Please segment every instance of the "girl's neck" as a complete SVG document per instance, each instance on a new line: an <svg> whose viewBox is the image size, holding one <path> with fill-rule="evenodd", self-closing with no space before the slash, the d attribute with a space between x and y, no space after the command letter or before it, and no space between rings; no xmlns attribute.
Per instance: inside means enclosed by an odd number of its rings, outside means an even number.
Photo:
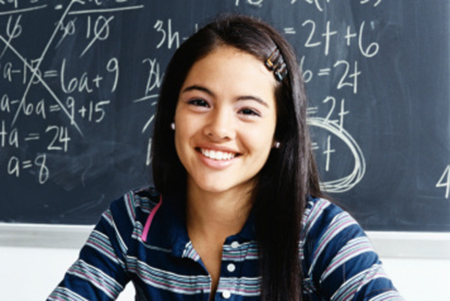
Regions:
<svg viewBox="0 0 450 301"><path fill-rule="evenodd" d="M216 240L220 239L224 239L228 236L238 233L244 225L251 209L251 195L250 191L241 192L237 193L233 192L217 193L206 192L196 188L188 186L187 193L187 204L186 213L188 232L193 233L200 234L204 237Z"/></svg>

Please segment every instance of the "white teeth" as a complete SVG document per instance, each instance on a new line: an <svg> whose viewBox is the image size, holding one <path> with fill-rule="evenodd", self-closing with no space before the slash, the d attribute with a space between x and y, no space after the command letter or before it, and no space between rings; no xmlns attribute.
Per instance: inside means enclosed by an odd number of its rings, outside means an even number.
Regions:
<svg viewBox="0 0 450 301"><path fill-rule="evenodd" d="M230 153L226 152L209 150L201 149L202 154L207 157L214 160L229 160L235 157L236 156L234 153Z"/></svg>

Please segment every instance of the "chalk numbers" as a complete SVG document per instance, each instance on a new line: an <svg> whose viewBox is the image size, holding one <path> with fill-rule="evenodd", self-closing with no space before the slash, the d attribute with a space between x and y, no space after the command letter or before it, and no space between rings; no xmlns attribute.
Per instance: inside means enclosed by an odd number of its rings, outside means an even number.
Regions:
<svg viewBox="0 0 450 301"><path fill-rule="evenodd" d="M325 23L325 29L321 33L317 28L316 21L308 19L301 24L305 31L306 40L304 44L304 48L310 48L323 47L324 56L328 56L333 49L331 48L334 43L340 39L344 39L346 46L348 47L352 46L354 39L357 39L357 45L360 52L364 57L371 58L378 54L380 47L377 42L366 42L367 38L366 21L362 21L359 27L359 31L351 27L353 26L347 26L345 34L333 29L333 25L330 20ZM371 27L375 27L376 23L373 23Z"/></svg>
<svg viewBox="0 0 450 301"><path fill-rule="evenodd" d="M14 176L18 178L20 177L21 171L29 169L34 167L37 168L38 174L38 180L39 184L45 184L50 177L50 173L49 169L46 164L47 159L47 154L38 154L34 160L20 160L17 156L12 156L9 160L7 166L7 171L9 175Z"/></svg>
<svg viewBox="0 0 450 301"><path fill-rule="evenodd" d="M159 20L155 23L154 28L161 36L161 39L159 43L155 48L159 48L163 46L167 41L167 48L171 50L173 45L177 48L178 48L180 44L180 36L179 32L175 31L174 33L172 30L172 23L171 19L167 19L169 20L166 22Z"/></svg>
<svg viewBox="0 0 450 301"><path fill-rule="evenodd" d="M448 165L440 178L436 185L437 188L444 188L445 190L445 198L448 199L450 195L450 165Z"/></svg>
<svg viewBox="0 0 450 301"><path fill-rule="evenodd" d="M54 150L58 151L60 150L66 152L67 152L68 148L68 144L71 139L68 134L68 130L67 127L53 125L49 125L45 131L46 133L51 132L53 136L53 138L46 149L50 151Z"/></svg>
<svg viewBox="0 0 450 301"><path fill-rule="evenodd" d="M14 39L20 36L22 32L22 27L20 24L20 23L22 16L20 15L15 18L15 21L13 16L9 16L6 28L6 32L7 36L10 40Z"/></svg>

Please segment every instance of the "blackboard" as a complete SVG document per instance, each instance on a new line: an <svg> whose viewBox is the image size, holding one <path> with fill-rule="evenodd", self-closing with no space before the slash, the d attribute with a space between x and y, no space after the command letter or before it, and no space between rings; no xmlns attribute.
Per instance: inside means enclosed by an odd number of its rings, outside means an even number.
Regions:
<svg viewBox="0 0 450 301"><path fill-rule="evenodd" d="M179 44L207 21L222 12L238 12L262 18L280 30L295 47L304 75L310 102L308 113L315 151L323 182L328 191L369 230L450 232L450 117L449 2L444 0L341 0L166 0L162 1L92 0L53 1L35 0L3 0L0 6L0 222L14 223L94 224L110 202L132 188L151 184L151 163L149 157L154 110L165 66Z"/></svg>

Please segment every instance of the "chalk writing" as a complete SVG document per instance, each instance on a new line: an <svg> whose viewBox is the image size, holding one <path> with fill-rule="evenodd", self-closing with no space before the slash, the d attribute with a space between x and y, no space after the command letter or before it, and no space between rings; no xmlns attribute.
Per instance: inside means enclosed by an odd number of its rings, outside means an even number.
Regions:
<svg viewBox="0 0 450 301"><path fill-rule="evenodd" d="M448 165L440 178L436 185L437 188L445 188L445 198L448 199L450 195L450 165Z"/></svg>
<svg viewBox="0 0 450 301"><path fill-rule="evenodd" d="M18 132L16 128L11 129L9 133L6 128L5 122L6 121L2 120L2 127L0 133L1 148L2 147L9 146L11 146L17 148L19 147L19 141Z"/></svg>
<svg viewBox="0 0 450 301"><path fill-rule="evenodd" d="M40 184L45 184L49 178L50 174L49 170L46 165L46 154L37 155L34 160L25 160L21 161L18 157L12 155L8 162L7 169L8 174L14 176L18 178L20 175L21 170L31 169L33 167L37 169L38 180Z"/></svg>
<svg viewBox="0 0 450 301"><path fill-rule="evenodd" d="M358 89L358 77L361 73L362 72L358 70L358 65L357 61L355 61L354 66L354 70L351 74L350 71L350 65L347 61L340 60L335 63L333 67L336 68L339 66L344 66L344 70L342 75L337 86L337 89L341 89L346 86L353 87L353 93L357 95Z"/></svg>
<svg viewBox="0 0 450 301"><path fill-rule="evenodd" d="M372 3L374 7L378 6L382 1L383 0L361 0L360 2L361 4L365 4Z"/></svg>
<svg viewBox="0 0 450 301"><path fill-rule="evenodd" d="M253 6L261 7L264 1L265 0L246 0L245 3ZM235 0L235 6L239 6L240 4L240 0Z"/></svg>
<svg viewBox="0 0 450 301"><path fill-rule="evenodd" d="M154 26L157 32L161 34L161 39L156 48L160 48L166 41L167 39L167 48L170 49L174 46L178 48L180 43L179 32L175 31L176 32L172 32L172 25L171 19L168 19L167 24L167 29L163 28L165 23L161 20L157 20L157 21Z"/></svg>
<svg viewBox="0 0 450 301"><path fill-rule="evenodd" d="M5 84L18 88L6 88L8 92L1 95L0 104L2 115L0 133L0 141L2 149L7 149L10 154L4 167L7 174L19 178L23 176L25 171L35 176L38 183L45 184L52 177L47 154L56 152L71 153L72 146L79 146L79 139L85 139L84 129L86 123L101 124L107 119L112 102L110 98L119 86L120 73L120 59L114 55L107 56L97 62L98 68L83 67L86 59L104 43L111 41L111 33L115 20L115 14L143 9L144 5L127 5L127 1L110 1L105 5L104 1L91 1L73 0L63 4L43 4L33 0L28 3L24 1L0 1L0 60L1 80L0 85ZM39 54L33 57L16 41L30 38L26 32L32 29L27 25L37 11L47 10L56 18L52 30L44 33L44 42L40 47ZM159 87L160 77L155 84L149 79L148 86L142 89L147 97L154 87ZM78 43L73 55L64 55L68 44ZM36 154L25 150L30 148L37 150ZM31 122L37 122L35 127L27 125ZM52 162L51 166L57 166L57 162ZM21 151L15 155L12 150ZM173 45L179 47L179 42Z"/></svg>
<svg viewBox="0 0 450 301"><path fill-rule="evenodd" d="M323 118L317 117L308 117L308 124L314 127L321 128L331 133L345 143L351 152L354 160L354 167L350 174L340 178L323 182L322 185L329 193L341 193L349 190L359 183L365 174L366 166L365 160L362 152L359 146L351 135L345 130L341 128L333 122L327 121ZM330 136L327 136L327 145L326 150L322 153L327 156L326 165L327 172L330 170L329 166L331 158L331 153L336 152L330 147L331 140ZM317 149L317 144L315 144L315 148Z"/></svg>
<svg viewBox="0 0 450 301"><path fill-rule="evenodd" d="M103 16L101 16L97 17L96 21L94 26L91 25L91 18L92 17L88 16L88 22L86 38L91 40L83 51L80 55L81 58L92 46L97 40L102 41L108 39L109 35L109 24L114 18L114 16L107 18ZM93 35L91 39L91 31L93 31ZM94 28L92 30L91 27L93 27Z"/></svg>
<svg viewBox="0 0 450 301"><path fill-rule="evenodd" d="M331 30L331 22L327 20L324 32L319 33L316 25L316 21L309 19L302 23L302 27L304 27L307 32L307 38L304 45L307 48L313 48L323 46L324 55L327 56L336 49L330 49L331 45L336 44L337 40L343 39L348 47L352 46L352 38L358 38L358 50L366 57L374 57L379 51L379 45L377 42L373 42L366 46L364 39L365 20L360 24L359 34L351 32L351 26L347 26L347 29L345 35L336 30ZM288 28L289 34L294 34L297 32L292 28Z"/></svg>
<svg viewBox="0 0 450 301"><path fill-rule="evenodd" d="M334 95L330 94L325 97L322 103L328 107L324 118L313 116L324 110L319 107L312 107L308 109L308 115L311 120L310 125L332 133L332 135L326 134L326 142L322 144L313 141L313 149L317 151L318 161L324 163L323 169L327 174L332 171L331 162L345 156L342 149L333 148L335 137L345 144L353 156L355 163L354 171L346 177L335 180L327 180L322 184L331 192L345 192L352 188L363 178L365 171L365 161L364 156L357 142L344 127L344 120L351 117L350 111L346 109L346 101L343 97L339 102ZM301 27L285 27L286 34L303 36L303 46L314 51L321 51L324 57L336 56L339 51L347 47L348 51L358 51L361 59L370 59L376 56L380 51L380 47L377 41L371 40L372 32L367 29L365 20L361 21L355 30L354 25L337 24L331 20L318 21L317 19L308 19L302 22ZM321 82L334 88L338 91L343 90L349 91L354 95L358 95L360 87L360 78L365 75L361 69L359 60L350 60L346 57L338 58L331 65L328 59L323 66L320 62L315 62L313 67L308 68L312 63L308 61L307 55L302 55L300 61L303 77L306 84ZM309 4L314 5L319 13L323 12L326 6L333 5L328 1L322 1L304 0ZM373 7L379 6L380 2L376 2ZM366 0L362 1L361 5L367 4ZM291 1L292 5L299 1ZM325 157L321 160L321 156Z"/></svg>
<svg viewBox="0 0 450 301"><path fill-rule="evenodd" d="M158 96L154 94L152 95L149 94L157 90L158 90L162 82L162 74L161 70L160 65L156 58L152 59L147 58L143 60L144 64L148 63L149 67L148 77L147 82L147 84L145 88L145 95L150 98L151 98Z"/></svg>

